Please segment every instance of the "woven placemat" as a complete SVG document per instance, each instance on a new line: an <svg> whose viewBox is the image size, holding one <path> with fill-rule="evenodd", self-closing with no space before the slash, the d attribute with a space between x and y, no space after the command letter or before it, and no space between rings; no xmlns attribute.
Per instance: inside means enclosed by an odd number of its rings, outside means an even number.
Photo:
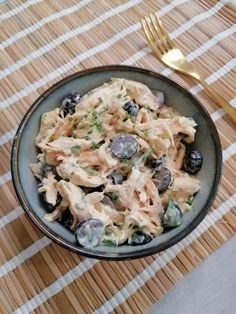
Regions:
<svg viewBox="0 0 236 314"><path fill-rule="evenodd" d="M235 50L236 10L230 1L199 0L194 1L180 0L133 0L129 1L115 0L10 0L0 5L0 185L0 313L111 313L144 313L167 293L169 289L233 235L236 231L236 134L235 127L227 115L201 91L201 87L188 78L172 72L157 60L147 46L139 21L141 17L152 11L158 10L164 24L179 46L197 68L199 72L215 90L221 93L232 105L236 105L236 54ZM198 228L182 241L173 247L159 254L133 261L117 262L98 261L74 254L53 243L40 232L26 217L15 196L10 173L10 152L15 131L26 111L35 99L51 85L67 75L83 69L104 64L132 64L168 75L186 87L198 97L210 113L218 129L222 143L224 163L223 175L218 195L210 212Z"/></svg>

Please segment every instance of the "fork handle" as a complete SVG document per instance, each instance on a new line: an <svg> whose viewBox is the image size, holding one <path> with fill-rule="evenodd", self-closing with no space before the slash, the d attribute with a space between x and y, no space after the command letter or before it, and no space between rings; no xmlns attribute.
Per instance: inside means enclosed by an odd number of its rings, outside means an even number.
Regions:
<svg viewBox="0 0 236 314"><path fill-rule="evenodd" d="M236 125L236 108L232 107L225 99L225 98L221 96L218 92L214 91L203 79L200 79L200 83L204 88L216 102L216 103L220 105L223 109L231 118L234 122Z"/></svg>

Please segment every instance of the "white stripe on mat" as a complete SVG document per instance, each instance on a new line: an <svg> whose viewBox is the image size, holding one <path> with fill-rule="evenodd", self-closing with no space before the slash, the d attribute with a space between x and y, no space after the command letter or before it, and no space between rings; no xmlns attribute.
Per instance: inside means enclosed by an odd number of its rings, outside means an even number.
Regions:
<svg viewBox="0 0 236 314"><path fill-rule="evenodd" d="M16 129L14 129L12 130L8 132L7 132L0 137L0 145L4 145L5 144L9 141L13 139L15 135Z"/></svg>
<svg viewBox="0 0 236 314"><path fill-rule="evenodd" d="M4 100L0 104L1 109L5 108L11 105L20 100L52 80L58 78L62 74L73 68L77 64L82 61L109 47L117 42L122 38L127 36L133 32L138 30L141 24L137 23L125 29L121 33L117 34L105 42L104 42L96 47L92 48L72 59L68 62L59 68L44 76L44 78L34 82L29 85L25 88ZM169 10L173 9L175 4L175 7L179 1L173 1L169 6ZM159 11L159 15L162 16L162 15ZM4 70L7 71L7 69Z"/></svg>
<svg viewBox="0 0 236 314"><path fill-rule="evenodd" d="M209 84L211 84L218 80L219 79L233 69L236 65L236 57L229 61L216 71L206 78L206 82ZM203 88L200 84L197 84L191 88L190 91L191 92L194 94L196 94L200 91L204 89Z"/></svg>
<svg viewBox="0 0 236 314"><path fill-rule="evenodd" d="M235 33L236 29L236 23L233 26L218 34L217 34L208 41L204 43L204 44L188 54L186 57L189 61L191 61L200 56L204 53L211 48L221 40ZM211 75L207 79L209 84L216 80L217 74L219 79L223 73L229 71L235 67L235 61L231 60L225 65L220 69ZM134 64L140 59L144 57L152 51L148 48L144 48L143 50L139 51L122 63L122 64L127 65ZM218 110L211 114L211 117L214 122L221 118L226 113L220 107ZM166 76L170 75L175 72L171 68L166 68L160 73ZM203 88L197 83L190 91L196 94ZM236 108L236 97L229 102L232 106Z"/></svg>
<svg viewBox="0 0 236 314"><path fill-rule="evenodd" d="M178 254L212 226L229 211L236 205L236 193L228 199L217 209L208 215L202 222L190 235L174 246L168 249L161 255L160 255L138 275L119 291L109 300L106 302L98 309L94 313L98 314L102 313L103 314L109 313L121 304L141 287L150 279L154 276L156 272L173 260L176 256ZM14 314L29 313L58 293L64 288L78 278L85 272L94 266L98 261L87 258L84 261L64 275L58 278L55 282L38 294L29 300L15 311ZM81 270L81 264L85 263L91 267Z"/></svg>
<svg viewBox="0 0 236 314"><path fill-rule="evenodd" d="M186 57L188 61L192 61L199 57L222 40L230 36L236 32L236 24L233 25L233 26L217 34L209 40L204 43L193 51L189 53ZM137 52L132 56L122 63L122 64L127 65L133 64L150 53L151 53L151 49L150 49L146 47L142 50ZM167 76L173 73L175 71L169 68L165 68L167 69L163 70L167 72L163 73ZM173 33L169 35L174 39ZM235 97L235 101L236 103L236 99Z"/></svg>
<svg viewBox="0 0 236 314"><path fill-rule="evenodd" d="M19 254L15 256L10 260L6 262L1 266L0 267L0 278L4 276L11 271L25 262L25 260L31 257L36 254L44 248L53 242L49 239L50 238L44 237L35 242Z"/></svg>
<svg viewBox="0 0 236 314"><path fill-rule="evenodd" d="M70 14L78 10L84 6L90 3L92 0L83 0L71 7L60 11L50 15L40 20L36 23L27 28L15 33L10 37L0 43L0 49L3 49L14 43L18 40L22 38L39 29L45 25L60 18Z"/></svg>
<svg viewBox="0 0 236 314"><path fill-rule="evenodd" d="M211 117L214 122L216 121L225 115L225 113L223 109L221 108L220 108L211 114Z"/></svg>
<svg viewBox="0 0 236 314"><path fill-rule="evenodd" d="M231 100L230 103L235 109L236 107L236 98L235 98Z"/></svg>
<svg viewBox="0 0 236 314"><path fill-rule="evenodd" d="M24 250L22 251L4 264L0 266L0 278L5 275L9 272L13 270L20 265L37 253L43 248L47 246L46 242L49 245L52 241L45 237L41 238L42 239L37 240L37 247L35 247L35 243L34 243ZM7 224L18 218L24 212L22 208L18 207L7 215L1 218L0 221L0 229L2 228ZM224 162L229 158L236 153L236 142L223 151L223 156ZM44 240L47 239L49 240Z"/></svg>
<svg viewBox="0 0 236 314"><path fill-rule="evenodd" d="M29 7L36 4L40 2L43 2L43 0L30 0L28 1L27 1L21 5L15 8L11 9L9 9L9 11L1 15L0 16L0 22L2 22L2 21L15 15L21 13L19 12L23 11Z"/></svg>
<svg viewBox="0 0 236 314"><path fill-rule="evenodd" d="M34 82L30 84L25 88L4 100L0 104L0 109L5 108L25 97L34 91L43 86L52 80L59 78L63 74L67 72L72 69L80 62L108 48L120 40L139 29L139 23L136 23L125 29L119 33L115 35L108 40L102 43L95 47L88 49L87 51L80 54L66 63L62 66L49 73L39 80Z"/></svg>
<svg viewBox="0 0 236 314"><path fill-rule="evenodd" d="M141 2L143 0L133 0L126 3L107 12L88 23L81 26L60 36L43 46L29 54L25 57L17 61L13 64L0 72L0 79L1 79L13 73L17 70L39 57L43 55L49 51L57 47L57 46L74 37L93 28L112 16L121 12ZM179 4L188 1L186 0L176 0L168 6L168 11L166 7L164 12L169 11ZM161 9L160 11L160 15L163 15ZM139 22L137 23L139 27L140 28Z"/></svg>
<svg viewBox="0 0 236 314"><path fill-rule="evenodd" d="M54 295L61 291L62 289L88 271L97 263L98 263L98 260L93 259L89 259L87 258L64 275L59 278L53 283L49 286L42 290L41 292L24 304L19 308L15 311L12 313L19 314L23 314L32 312L35 309L40 305L42 304Z"/></svg>
<svg viewBox="0 0 236 314"><path fill-rule="evenodd" d="M178 37L179 36L192 27L196 24L214 15L220 10L224 7L224 5L228 3L230 1L228 0L221 0L223 1L218 1L213 7L203 13L199 15L195 16L187 22L175 30L170 36L172 38Z"/></svg>
<svg viewBox="0 0 236 314"><path fill-rule="evenodd" d="M18 207L16 208L6 215L0 218L0 229L2 229L6 225L10 223L24 213L23 209L21 208L23 207Z"/></svg>
<svg viewBox="0 0 236 314"><path fill-rule="evenodd" d="M172 247L166 250L163 254L159 256L148 266L138 275L106 302L98 309L92 313L96 314L106 314L111 312L117 307L127 300L126 299L136 292L140 288L150 279L162 268L170 262L184 249L187 247L212 226L236 205L236 192L233 196L228 199L216 210L209 214L195 230L188 236L179 243Z"/></svg>
<svg viewBox="0 0 236 314"><path fill-rule="evenodd" d="M11 180L11 175L10 171L9 171L4 174L5 175L0 176L0 186Z"/></svg>
<svg viewBox="0 0 236 314"><path fill-rule="evenodd" d="M81 29L85 29L85 32L92 27L96 20L91 22L70 32L68 32L57 38L44 46L40 47L40 49L34 51L24 58L15 62L14 64L5 69L1 71L0 75L0 79L5 77L9 75L40 56L54 48L58 45L75 36L81 33ZM175 38L181 33L180 29L184 29L185 31L193 26L200 21L210 17L222 8L224 4L228 2L227 0L223 0L218 3L208 11L195 17L191 20L182 25L176 30L180 30L176 34ZM174 1L168 9L173 9L173 6L179 5L179 0L174 5ZM162 10L159 11L159 17L163 16ZM141 27L139 22L138 24L138 29ZM166 13L166 9L163 11Z"/></svg>
<svg viewBox="0 0 236 314"><path fill-rule="evenodd" d="M236 153L236 142L232 144L223 151L223 162L224 162Z"/></svg>
<svg viewBox="0 0 236 314"><path fill-rule="evenodd" d="M221 40L233 34L236 30L236 25L234 24L233 26L218 34L217 34L208 41L206 42L202 45L191 52L186 56L189 61L191 61L195 59L200 56L215 45ZM139 60L144 57L152 51L147 47L144 48L144 49L137 52L132 56L123 62L122 63L122 64L127 65L131 65L135 63ZM0 138L0 145L6 144L9 140L13 139L16 129L13 130L6 133L2 136ZM214 121L215 121L220 118L224 115L224 111L221 109L216 110L211 116L213 120ZM161 72L163 74L167 76L175 72L170 69L166 68L165 70ZM235 104L235 108L236 106L236 98L230 101L231 105Z"/></svg>

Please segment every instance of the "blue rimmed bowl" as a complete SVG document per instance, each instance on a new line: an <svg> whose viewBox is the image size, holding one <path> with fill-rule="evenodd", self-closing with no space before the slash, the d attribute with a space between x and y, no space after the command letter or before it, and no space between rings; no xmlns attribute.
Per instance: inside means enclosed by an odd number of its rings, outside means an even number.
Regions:
<svg viewBox="0 0 236 314"><path fill-rule="evenodd" d="M222 152L219 137L215 126L208 113L197 99L187 90L172 80L166 77L154 72L134 67L114 65L110 65L81 71L63 79L51 87L38 98L26 113L16 133L12 150L11 168L14 186L19 200L23 208L34 224L48 237L65 248L86 256L99 259L116 260L132 259L154 254L164 250L175 244L192 232L204 218L211 206L216 195L221 176L222 162ZM36 161L37 151L35 144L35 138L38 133L41 115L45 112L50 111L57 107L64 95L69 93L73 90L79 90L81 95L111 79L113 77L117 77L139 81L147 85L150 89L163 91L165 95L165 103L169 106L175 108L183 115L193 117L198 124L197 134L195 142L191 144L192 148L202 152L204 160L202 168L197 177L201 183L201 189L194 200L194 210L188 212L184 215L182 225L155 238L151 242L141 246L132 246L124 245L117 247L102 246L91 248L80 247L75 240L74 234L57 222L52 223L43 219L46 210L38 192L38 183L29 168L29 164Z"/></svg>

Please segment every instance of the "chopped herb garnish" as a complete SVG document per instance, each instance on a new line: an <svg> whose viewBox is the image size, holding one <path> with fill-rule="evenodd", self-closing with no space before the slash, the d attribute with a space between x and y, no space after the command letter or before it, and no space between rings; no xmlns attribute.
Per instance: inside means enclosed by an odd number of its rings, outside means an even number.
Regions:
<svg viewBox="0 0 236 314"><path fill-rule="evenodd" d="M91 139L89 135L86 135L85 138L85 140L90 140Z"/></svg>
<svg viewBox="0 0 236 314"><path fill-rule="evenodd" d="M54 139L54 135L51 135L49 139L49 142L54 141L55 137Z"/></svg>
<svg viewBox="0 0 236 314"><path fill-rule="evenodd" d="M118 94L117 97L118 99L122 97L122 94Z"/></svg>
<svg viewBox="0 0 236 314"><path fill-rule="evenodd" d="M88 132L88 134L92 134L93 132L93 130L91 128Z"/></svg>
<svg viewBox="0 0 236 314"><path fill-rule="evenodd" d="M193 202L194 198L194 196L189 196L186 203L190 205L191 206Z"/></svg>
<svg viewBox="0 0 236 314"><path fill-rule="evenodd" d="M103 101L101 97L98 97L99 102L102 103Z"/></svg>
<svg viewBox="0 0 236 314"><path fill-rule="evenodd" d="M104 235L107 236L111 236L112 235L112 231L108 228L105 228L105 230Z"/></svg>
<svg viewBox="0 0 236 314"><path fill-rule="evenodd" d="M101 145L98 143L92 142L91 148L94 150L98 149Z"/></svg>
<svg viewBox="0 0 236 314"><path fill-rule="evenodd" d="M92 115L94 119L97 119L98 117L98 112L95 110L93 110Z"/></svg>
<svg viewBox="0 0 236 314"><path fill-rule="evenodd" d="M63 179L67 182L69 182L71 180L68 178Z"/></svg>
<svg viewBox="0 0 236 314"><path fill-rule="evenodd" d="M130 166L132 163L132 161L128 159L123 159L122 162L123 163L127 166Z"/></svg>
<svg viewBox="0 0 236 314"><path fill-rule="evenodd" d="M104 131L103 130L102 122L98 122L98 120L95 125L98 131L100 132Z"/></svg>
<svg viewBox="0 0 236 314"><path fill-rule="evenodd" d="M129 120L129 118L130 120L132 116L126 111L125 112L125 121Z"/></svg>
<svg viewBox="0 0 236 314"><path fill-rule="evenodd" d="M102 242L102 244L109 246L116 246L117 245L115 240L109 239L104 239Z"/></svg>
<svg viewBox="0 0 236 314"><path fill-rule="evenodd" d="M118 202L119 198L120 197L116 194L112 193L113 194L109 195L111 199L114 204Z"/></svg>
<svg viewBox="0 0 236 314"><path fill-rule="evenodd" d="M147 136L151 133L149 132L151 131L147 130L145 131L144 132L144 136Z"/></svg>
<svg viewBox="0 0 236 314"><path fill-rule="evenodd" d="M97 171L97 170L93 168L89 167L85 168L85 169L88 173L92 175L98 172Z"/></svg>
<svg viewBox="0 0 236 314"><path fill-rule="evenodd" d="M103 131L103 127L102 122L98 120L99 115L100 115L106 110L108 109L105 106L104 110L98 113L96 110L93 110L92 115L93 119L92 123L89 124L89 127L93 127L95 126L99 132L102 132Z"/></svg>
<svg viewBox="0 0 236 314"><path fill-rule="evenodd" d="M89 123L89 128L90 128L94 127L96 123L91 123L90 125Z"/></svg>
<svg viewBox="0 0 236 314"><path fill-rule="evenodd" d="M77 155L79 152L81 148L79 145L76 145L72 147L71 150L72 154Z"/></svg>

